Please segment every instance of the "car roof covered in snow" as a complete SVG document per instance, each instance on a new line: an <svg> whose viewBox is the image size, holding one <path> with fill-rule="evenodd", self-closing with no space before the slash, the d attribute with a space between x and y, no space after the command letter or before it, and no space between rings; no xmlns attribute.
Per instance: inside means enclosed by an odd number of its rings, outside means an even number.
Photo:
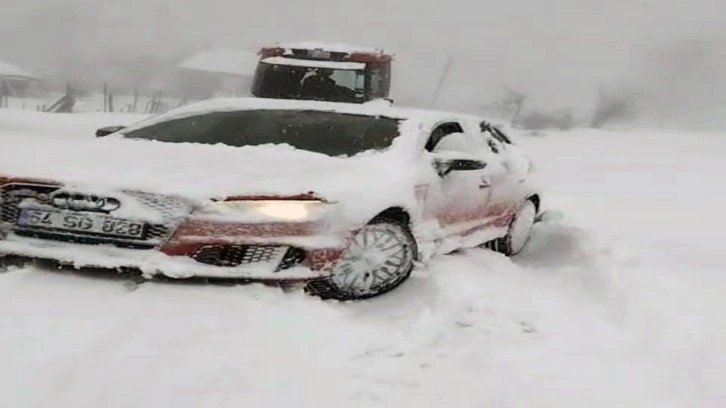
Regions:
<svg viewBox="0 0 726 408"><path fill-rule="evenodd" d="M453 120L469 123L474 122L478 123L483 119L472 115L431 110L395 107L384 100L376 100L363 104L356 104L301 100L271 99L248 97L246 98L224 98L212 99L191 104L148 119L129 127L127 131L166 121L215 112L228 112L250 110L290 110L331 112L354 115L377 116L407 121L422 125L429 126L442 121Z"/></svg>

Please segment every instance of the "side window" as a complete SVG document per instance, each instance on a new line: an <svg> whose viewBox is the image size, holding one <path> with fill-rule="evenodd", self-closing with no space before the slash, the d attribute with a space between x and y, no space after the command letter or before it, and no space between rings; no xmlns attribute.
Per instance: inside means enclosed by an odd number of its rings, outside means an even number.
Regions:
<svg viewBox="0 0 726 408"><path fill-rule="evenodd" d="M385 97L388 95L390 83L390 72L389 65L385 63L370 63L370 74L369 78L370 82L370 96L372 99Z"/></svg>
<svg viewBox="0 0 726 408"><path fill-rule="evenodd" d="M481 132L490 135L498 141L503 144L513 144L510 138L503 132L500 129L485 121L480 123L480 128Z"/></svg>
<svg viewBox="0 0 726 408"><path fill-rule="evenodd" d="M425 147L426 151L432 152L443 138L449 134L458 133L464 133L462 126L456 122L447 122L437 126L432 132L430 137Z"/></svg>
<svg viewBox="0 0 726 408"><path fill-rule="evenodd" d="M497 154L505 150L507 144L511 145L512 143L510 139L499 129L487 122L481 122L480 126L482 141L491 152Z"/></svg>

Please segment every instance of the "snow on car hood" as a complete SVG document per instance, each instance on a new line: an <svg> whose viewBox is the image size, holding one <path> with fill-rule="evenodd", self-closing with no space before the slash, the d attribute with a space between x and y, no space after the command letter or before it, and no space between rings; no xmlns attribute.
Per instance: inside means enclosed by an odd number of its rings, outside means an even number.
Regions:
<svg viewBox="0 0 726 408"><path fill-rule="evenodd" d="M350 158L332 157L317 153L299 150L287 145L270 145L238 148L220 145L169 143L123 139L115 137L85 140L61 140L20 136L0 149L0 175L4 176L58 181L77 188L107 191L122 189L177 195L197 200L221 199L233 196L292 196L311 192L329 201L359 200L363 198L374 207L390 200L392 195L402 195L413 186L412 173L400 162L404 159L392 148L385 152L369 152Z"/></svg>

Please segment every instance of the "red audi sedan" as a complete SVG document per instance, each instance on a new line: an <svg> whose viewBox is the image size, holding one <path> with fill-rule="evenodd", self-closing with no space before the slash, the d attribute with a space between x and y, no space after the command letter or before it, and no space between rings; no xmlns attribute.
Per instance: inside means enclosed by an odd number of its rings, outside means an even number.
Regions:
<svg viewBox="0 0 726 408"><path fill-rule="evenodd" d="M435 255L483 245L510 256L524 249L541 207L541 194L532 179L531 163L503 131L480 117L452 113L395 108L386 103L350 104L253 98L211 100L183 107L130 126L99 129L96 138L34 140L30 138L0 148L0 254L52 260L78 267L133 268L148 276L159 274L177 278L196 276L303 282L309 292L324 298L347 300L376 296L403 284L414 268Z"/></svg>

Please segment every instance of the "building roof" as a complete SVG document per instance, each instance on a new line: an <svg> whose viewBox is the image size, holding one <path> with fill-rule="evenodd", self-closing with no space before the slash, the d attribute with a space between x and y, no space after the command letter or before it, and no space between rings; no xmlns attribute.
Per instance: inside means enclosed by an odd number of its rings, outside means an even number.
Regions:
<svg viewBox="0 0 726 408"><path fill-rule="evenodd" d="M249 52L244 50L230 49L211 49L197 54L179 64L179 68L190 70L215 73L245 76L252 76L255 71L259 58L255 53Z"/></svg>
<svg viewBox="0 0 726 408"><path fill-rule="evenodd" d="M0 77L17 79L38 80L41 79L30 72L11 64L1 61L0 62Z"/></svg>

